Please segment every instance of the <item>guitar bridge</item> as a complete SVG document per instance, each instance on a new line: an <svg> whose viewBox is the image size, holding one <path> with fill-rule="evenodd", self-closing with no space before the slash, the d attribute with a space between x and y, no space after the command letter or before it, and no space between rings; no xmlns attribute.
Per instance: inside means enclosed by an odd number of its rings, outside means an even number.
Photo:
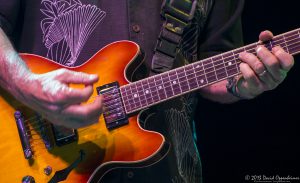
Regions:
<svg viewBox="0 0 300 183"><path fill-rule="evenodd" d="M122 101L120 93L119 86L118 82L114 82L112 83L106 84L99 87L97 87L97 91L98 95L103 95L103 115L105 120L106 126L109 130L112 129L128 124L128 118L125 111Z"/></svg>

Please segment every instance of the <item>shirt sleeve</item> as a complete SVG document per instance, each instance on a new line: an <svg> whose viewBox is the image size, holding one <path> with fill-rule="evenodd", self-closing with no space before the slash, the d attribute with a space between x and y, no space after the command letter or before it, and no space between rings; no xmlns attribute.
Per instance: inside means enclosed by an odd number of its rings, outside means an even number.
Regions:
<svg viewBox="0 0 300 183"><path fill-rule="evenodd" d="M241 17L244 5L244 0L215 0L210 13L207 20L206 25L204 29L200 38L200 42L198 52L200 59L206 58L220 53L226 51L234 49L243 45L243 37L242 30Z"/></svg>
<svg viewBox="0 0 300 183"><path fill-rule="evenodd" d="M8 36L12 35L13 32L17 24L17 22L20 6L20 1L18 0L0 0L0 26Z"/></svg>

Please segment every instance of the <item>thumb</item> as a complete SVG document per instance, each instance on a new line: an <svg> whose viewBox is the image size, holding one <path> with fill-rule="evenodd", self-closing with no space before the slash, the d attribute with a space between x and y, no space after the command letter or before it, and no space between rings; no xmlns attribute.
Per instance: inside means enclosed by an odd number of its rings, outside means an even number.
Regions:
<svg viewBox="0 0 300 183"><path fill-rule="evenodd" d="M263 42L266 41L271 40L273 37L273 33L267 30L262 32L261 32L259 36L259 40Z"/></svg>
<svg viewBox="0 0 300 183"><path fill-rule="evenodd" d="M59 74L58 74L56 79L57 79L64 83L68 84L72 83L73 84L80 84L89 85L94 83L98 81L99 78L98 75L94 74L87 74L87 73L71 71L66 69L60 69Z"/></svg>

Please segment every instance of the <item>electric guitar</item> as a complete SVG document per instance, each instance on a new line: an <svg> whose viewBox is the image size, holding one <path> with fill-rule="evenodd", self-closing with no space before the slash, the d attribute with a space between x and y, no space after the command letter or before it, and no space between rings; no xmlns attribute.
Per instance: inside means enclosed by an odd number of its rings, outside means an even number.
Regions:
<svg viewBox="0 0 300 183"><path fill-rule="evenodd" d="M93 98L100 94L104 96L104 111L97 124L76 130L64 129L60 127L53 126L40 116L16 100L3 89L0 89L0 150L1 154L0 159L0 182L17 182L34 180L38 182L58 182L62 181L71 182L100 182L106 173L119 167L141 167L150 166L161 160L167 153L167 144L163 135L159 133L140 128L137 112L159 103L193 91L239 74L239 65L241 61L237 58L240 53L244 51L255 53L255 49L259 44L263 44L269 49L278 45L291 54L296 54L300 52L300 28L277 36L271 40L263 43L255 43L230 51L160 74L136 81L131 83L131 74L143 61L143 57L137 44L129 41L120 41L112 43L103 48L84 64L77 67L70 68L56 63L43 57L30 54L20 54L32 72L37 73L46 73L61 68L93 74L98 74L101 78L94 86Z"/></svg>

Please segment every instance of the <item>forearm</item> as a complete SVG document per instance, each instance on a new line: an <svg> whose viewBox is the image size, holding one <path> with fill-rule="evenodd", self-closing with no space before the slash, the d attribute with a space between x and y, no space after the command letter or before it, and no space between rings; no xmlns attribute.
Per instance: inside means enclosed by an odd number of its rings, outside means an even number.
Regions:
<svg viewBox="0 0 300 183"><path fill-rule="evenodd" d="M209 86L205 87L200 90L200 95L205 98L216 102L223 103L232 103L240 100L239 98L234 96L230 93L228 92L226 87L227 81L228 80L224 80L224 81L219 82Z"/></svg>
<svg viewBox="0 0 300 183"><path fill-rule="evenodd" d="M10 41L7 37L6 35L0 27L0 86L8 91L15 96L18 94L17 89L17 81L18 81L27 77L24 77L31 73L26 65L19 56L18 54L13 47Z"/></svg>

